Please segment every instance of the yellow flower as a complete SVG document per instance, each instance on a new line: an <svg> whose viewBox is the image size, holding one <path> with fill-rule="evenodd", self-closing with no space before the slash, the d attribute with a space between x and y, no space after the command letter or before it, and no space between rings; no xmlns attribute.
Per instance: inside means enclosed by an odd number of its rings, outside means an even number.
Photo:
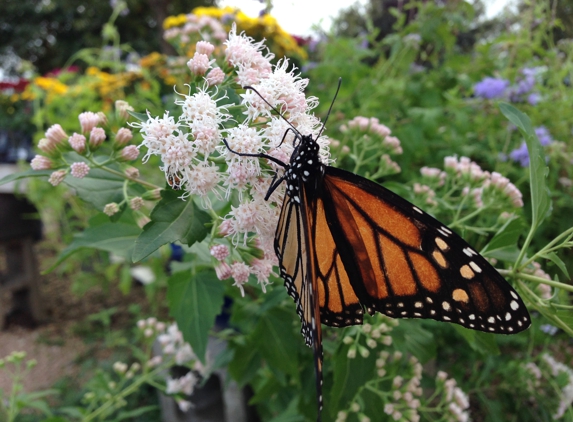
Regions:
<svg viewBox="0 0 573 422"><path fill-rule="evenodd" d="M34 79L33 83L40 88L45 91L52 94L62 95L66 93L68 89L68 87L55 78L41 77L41 76Z"/></svg>
<svg viewBox="0 0 573 422"><path fill-rule="evenodd" d="M140 65L145 68L150 68L157 65L163 64L165 61L165 56L158 52L153 52L148 55L141 58L140 61Z"/></svg>
<svg viewBox="0 0 573 422"><path fill-rule="evenodd" d="M187 18L185 14L179 14L181 15L174 16L170 16L165 19L163 23L163 28L166 29L183 25L186 22Z"/></svg>

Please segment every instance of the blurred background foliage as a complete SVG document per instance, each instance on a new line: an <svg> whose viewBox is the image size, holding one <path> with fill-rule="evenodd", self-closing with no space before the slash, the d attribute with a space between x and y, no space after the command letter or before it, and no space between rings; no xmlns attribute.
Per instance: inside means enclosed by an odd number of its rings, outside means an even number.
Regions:
<svg viewBox="0 0 573 422"><path fill-rule="evenodd" d="M164 39L164 31L182 29L190 12L216 20L227 32L232 22L258 41L265 37L277 61L286 54L310 80L307 93L321 99L317 114L324 118L340 77L343 83L328 123L327 134L342 143L332 151L338 167L353 169L357 161L341 127L356 116L377 117L401 140L400 173L377 179L440 217L446 224L452 221L452 210L427 203L413 190L423 166L443 168L444 156L468 156L485 170L499 172L515 183L524 195L525 209L516 213L526 227L531 215L528 170L523 164L522 137L499 111L497 100L509 101L529 116L541 135L549 137L545 145L553 210L531 247L534 251L570 227L573 204L573 97L570 90L573 67L573 1L520 1L517 11L486 20L481 2L373 0L364 7L352 6L340 13L330 32L304 38L293 36L280 27L280 17L272 15L272 2L261 4L262 16L250 17L238 11L215 8L213 2L127 0L126 4L90 1L80 4L74 0L5 0L0 3L0 52L7 80L1 83L0 130L23 132L37 142L53 122L72 132L77 125L77 115L85 110L111 112L115 100L125 100L139 111L159 115L173 106L174 86L181 92L190 80L185 63L204 33L179 33L178 38ZM541 365L541 353L549 353L571 366L570 338L536 314L533 329L516 337L473 337L441 323L404 321L392 331L392 350L415 356L431 374L444 367L470 395L472 420L552 420L560 403L567 399L567 386L573 386L573 377L537 378L524 367L532 362ZM234 300L231 323L235 331L225 331L231 350L223 359L234 379L255 391L252 401L265 421L279 414L294 421L312 419L314 410L313 386L300 380L312 378L311 354L300 339L298 318L278 279L267 296L251 289L246 300L228 282L226 294ZM29 183L27 196L37 205L45 225L50 254L41 267L50 267L76 234L104 216L61 186L55 188L35 179ZM350 347L341 340L348 334L360 337L356 330L326 330L326 385L335 385L326 397L331 420L362 392L362 386L377 376L375 355L354 360L341 370L340 362L346 362ZM55 268L56 275L68 279L70 289L78 295L97 287L106 291L114 286L127 295L136 287L129 272L130 264L99 248L83 249ZM156 282L143 287L147 305L130 309L130 324L137 316L168 316L166 296L172 251L163 250L145 262L154 271ZM292 353L292 361L285 365L263 339L270 322L283 330L278 342ZM463 234L471 244L485 245L493 233L468 228ZM570 277L561 275L558 261L546 260L541 267L553 279L570 283ZM164 183L153 159L139 170L151 181ZM559 254L566 270L573 272L573 255L570 249ZM476 222L476 229L493 226L499 215L491 215ZM67 386L66 399L78 404L77 386ZM377 162L359 168L361 174L377 174ZM432 414L429 409L424 420L457 420ZM356 379L345 386L340 377L352 372ZM123 359L131 360L130 349L122 343ZM94 335L89 322L80 331ZM561 290L559 297L567 304L570 296ZM573 420L569 407L562 420ZM434 388L427 379L423 387Z"/></svg>

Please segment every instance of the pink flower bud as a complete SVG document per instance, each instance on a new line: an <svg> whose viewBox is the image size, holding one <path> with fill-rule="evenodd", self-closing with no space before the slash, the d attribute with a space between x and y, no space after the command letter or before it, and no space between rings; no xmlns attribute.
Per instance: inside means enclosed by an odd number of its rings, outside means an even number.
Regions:
<svg viewBox="0 0 573 422"><path fill-rule="evenodd" d="M133 137L132 131L126 128L120 128L116 134L115 137L115 141L116 145L121 146L123 146L127 144Z"/></svg>
<svg viewBox="0 0 573 422"><path fill-rule="evenodd" d="M104 129L99 127L95 127L91 129L90 134L90 138L89 143L91 148L94 149L98 148L104 141L106 139L106 135Z"/></svg>
<svg viewBox="0 0 573 422"><path fill-rule="evenodd" d="M38 148L43 152L49 155L54 155L57 151L57 143L51 139L49 138L42 138L38 143Z"/></svg>
<svg viewBox="0 0 573 422"><path fill-rule="evenodd" d="M128 111L134 111L133 107L129 105L126 101L118 100L115 103L115 109L117 114L121 119L126 120L130 117Z"/></svg>
<svg viewBox="0 0 573 422"><path fill-rule="evenodd" d="M52 166L52 161L47 157L41 155L37 155L32 159L30 164L33 170L46 170L51 168Z"/></svg>
<svg viewBox="0 0 573 422"><path fill-rule="evenodd" d="M129 177L131 179L135 179L139 178L140 174L139 170L137 168L133 167L129 167L125 169L124 172L128 178Z"/></svg>
<svg viewBox="0 0 573 422"><path fill-rule="evenodd" d="M100 117L98 114L91 112L84 112L79 115L79 119L83 134L87 134L95 127L100 123Z"/></svg>
<svg viewBox="0 0 573 422"><path fill-rule="evenodd" d="M68 136L59 124L54 124L46 131L45 136L55 144L61 143L61 142L65 141L68 137Z"/></svg>
<svg viewBox="0 0 573 422"><path fill-rule="evenodd" d="M210 251L211 255L217 259L217 260L221 261L228 257L230 253L229 248L225 245L215 245L211 247Z"/></svg>
<svg viewBox="0 0 573 422"><path fill-rule="evenodd" d="M193 74L201 76L205 74L208 69L209 69L210 65L208 56L205 54L195 53L193 58L187 62L187 65Z"/></svg>
<svg viewBox="0 0 573 422"><path fill-rule="evenodd" d="M120 159L124 161L132 161L138 158L139 154L139 152L138 148L134 145L130 145L121 150L120 157Z"/></svg>
<svg viewBox="0 0 573 422"><path fill-rule="evenodd" d="M106 215L111 216L115 214L119 211L119 207L117 203L109 203L105 205L103 211Z"/></svg>
<svg viewBox="0 0 573 422"><path fill-rule="evenodd" d="M135 197L130 200L130 207L131 209L136 211L140 209L144 204L144 202L142 198L140 197Z"/></svg>
<svg viewBox="0 0 573 422"><path fill-rule="evenodd" d="M86 148L86 137L80 134L74 133L69 139L69 143L73 150L75 150L78 154L82 154L85 152Z"/></svg>
<svg viewBox="0 0 573 422"><path fill-rule="evenodd" d="M82 162L76 162L71 164L70 168L70 172L73 177L79 178L83 178L89 173L90 169L90 168L86 163Z"/></svg>
<svg viewBox="0 0 573 422"><path fill-rule="evenodd" d="M219 67L212 69L208 74L206 78L207 82L208 82L209 86L219 85L220 84L224 81L225 75L225 74Z"/></svg>
<svg viewBox="0 0 573 422"><path fill-rule="evenodd" d="M198 41L196 45L196 52L202 54L204 54L208 56L212 54L215 48L214 45L209 42L205 41Z"/></svg>
<svg viewBox="0 0 573 422"><path fill-rule="evenodd" d="M53 172L48 179L49 183L55 186L59 185L64 179L66 175L66 171L64 170L60 170Z"/></svg>

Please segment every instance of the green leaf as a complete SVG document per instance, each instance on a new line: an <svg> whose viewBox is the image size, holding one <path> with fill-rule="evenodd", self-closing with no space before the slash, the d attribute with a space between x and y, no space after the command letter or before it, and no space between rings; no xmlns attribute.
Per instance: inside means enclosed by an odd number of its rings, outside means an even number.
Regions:
<svg viewBox="0 0 573 422"><path fill-rule="evenodd" d="M75 190L78 196L83 200L91 204L97 209L101 211L108 204L113 202L120 203L123 199L123 184L125 179L100 169L91 169L87 175L82 179L68 176L64 179L64 183Z"/></svg>
<svg viewBox="0 0 573 422"><path fill-rule="evenodd" d="M25 171L14 173L6 176L0 179L0 186L16 180L23 179L31 177L46 177L50 175L55 170L36 170L30 169Z"/></svg>
<svg viewBox="0 0 573 422"><path fill-rule="evenodd" d="M235 352L235 356L240 356L240 359L233 359L229 364L227 369L232 378L241 386L243 386L250 382L255 376L261 367L261 357L256 348L249 343L245 345L234 345L232 346Z"/></svg>
<svg viewBox="0 0 573 422"><path fill-rule="evenodd" d="M155 207L150 215L151 221L144 227L143 231L136 242L132 259L136 262L146 257L164 244L173 242L180 241L190 246L194 243L203 240L209 232L204 225L211 221L209 214L198 208L192 200L183 201L179 198L180 192L169 190L162 190L162 200Z"/></svg>
<svg viewBox="0 0 573 422"><path fill-rule="evenodd" d="M127 110L130 115L138 120L142 122L144 122L148 120L148 116L146 114L142 113L135 112L133 111Z"/></svg>
<svg viewBox="0 0 573 422"><path fill-rule="evenodd" d="M553 252L548 253L542 256L552 261L563 273L569 279L570 277L566 266L562 260L560 259L558 255Z"/></svg>
<svg viewBox="0 0 573 422"><path fill-rule="evenodd" d="M483 256L491 256L491 252L509 247L516 247L518 239L524 233L525 227L521 218L516 218L506 222L498 231L488 244L480 251Z"/></svg>
<svg viewBox="0 0 573 422"><path fill-rule="evenodd" d="M454 323L453 326L460 335L465 339L472 349L482 354L499 355L500 351L494 334L487 333L468 329Z"/></svg>
<svg viewBox="0 0 573 422"><path fill-rule="evenodd" d="M134 244L141 230L134 222L125 217L118 222L110 222L108 218L103 213L91 218L88 227L84 232L74 235L73 241L63 250L57 260L46 272L50 271L74 253L83 248L92 248L107 251L123 257L127 259L131 256Z"/></svg>
<svg viewBox="0 0 573 422"><path fill-rule="evenodd" d="M507 103L500 103L500 109L504 115L523 132L529 153L530 161L529 165L530 173L530 183L532 206L532 225L535 230L549 214L551 210L551 205L550 192L546 185L546 180L548 173L548 168L546 164L543 148L538 139L528 116Z"/></svg>
<svg viewBox="0 0 573 422"><path fill-rule="evenodd" d="M500 261L511 262L515 262L518 258L520 251L516 245L512 246L508 246L504 248L500 248L493 250L489 251L483 255L489 258L494 258Z"/></svg>
<svg viewBox="0 0 573 422"><path fill-rule="evenodd" d="M127 419L133 419L146 413L159 409L159 406L155 405L150 405L148 406L144 406L133 410L120 412L118 416L115 420L119 421Z"/></svg>
<svg viewBox="0 0 573 422"><path fill-rule="evenodd" d="M293 334L291 313L285 309L275 308L265 314L259 321L252 335L255 341L254 345L260 352L271 368L275 367L293 376L298 374L297 346L298 334L296 340Z"/></svg>
<svg viewBox="0 0 573 422"><path fill-rule="evenodd" d="M395 346L400 350L412 353L421 363L425 363L436 357L437 351L436 341L432 332L422 327L419 321L415 321L401 320L399 325L393 329L392 334Z"/></svg>
<svg viewBox="0 0 573 422"><path fill-rule="evenodd" d="M338 409L345 408L350 400L354 397L357 392L364 384L375 376L375 367L376 353L372 353L366 358L359 357L354 359L349 359L347 356L350 346L342 343L333 357L332 367L333 369L333 383L330 397L328 401L330 414L334 415Z"/></svg>
<svg viewBox="0 0 573 422"><path fill-rule="evenodd" d="M209 331L212 327L216 316L221 312L224 294L224 284L218 279L213 271L201 271L195 274L190 271L176 273L168 279L168 287L167 298L169 303L170 315L174 317L185 340L189 343L200 360L204 363Z"/></svg>

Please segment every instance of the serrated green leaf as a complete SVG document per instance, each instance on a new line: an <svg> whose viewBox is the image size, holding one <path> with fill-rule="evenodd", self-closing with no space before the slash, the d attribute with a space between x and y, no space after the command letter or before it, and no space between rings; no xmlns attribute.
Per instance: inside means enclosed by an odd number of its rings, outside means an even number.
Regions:
<svg viewBox="0 0 573 422"><path fill-rule="evenodd" d="M142 230L132 221L125 217L119 222L110 222L104 214L100 214L90 220L89 226L84 232L74 235L73 241L63 250L57 260L46 272L50 271L74 253L83 248L92 248L107 251L123 257L127 259L131 256L135 242Z"/></svg>
<svg viewBox="0 0 573 422"><path fill-rule="evenodd" d="M23 171L11 174L4 177L0 180L0 186L11 182L17 180L32 177L46 177L50 175L55 170L35 170L31 169L29 170Z"/></svg>
<svg viewBox="0 0 573 422"><path fill-rule="evenodd" d="M216 316L221 312L224 294L224 284L218 279L213 271L202 271L194 274L190 271L184 271L172 275L168 280L168 287L167 298L169 303L170 315L174 317L180 330L183 334L184 339L189 343L200 360L204 363L209 331L213 326Z"/></svg>
<svg viewBox="0 0 573 422"><path fill-rule="evenodd" d="M264 359L268 362L270 367L278 368L282 371L293 376L297 376L298 370L297 347L296 342L298 338L294 339L291 321L291 313L281 308L275 308L264 314L264 318L260 318L258 323L252 335L255 342L254 346L259 350Z"/></svg>
<svg viewBox="0 0 573 422"><path fill-rule="evenodd" d="M194 202L190 200L184 201L179 198L180 193L165 189L162 193L162 199L155 207L150 216L151 222L146 225L136 242L132 259L136 262L146 257L164 244L173 242L180 241L190 246L194 243L203 240L209 232L205 226L205 224L211 221L210 216L205 212L197 207Z"/></svg>
<svg viewBox="0 0 573 422"><path fill-rule="evenodd" d="M521 218L516 218L506 222L498 231L487 245L480 251L483 256L490 256L490 252L510 247L516 247L518 239L524 232L525 227Z"/></svg>
<svg viewBox="0 0 573 422"><path fill-rule="evenodd" d="M543 148L538 139L528 116L509 104L505 103L501 103L500 108L503 114L522 131L526 142L529 154L530 184L532 207L532 224L534 228L538 227L545 218L550 214L551 206L550 192L546 184L546 180L548 173L548 169L543 151Z"/></svg>

